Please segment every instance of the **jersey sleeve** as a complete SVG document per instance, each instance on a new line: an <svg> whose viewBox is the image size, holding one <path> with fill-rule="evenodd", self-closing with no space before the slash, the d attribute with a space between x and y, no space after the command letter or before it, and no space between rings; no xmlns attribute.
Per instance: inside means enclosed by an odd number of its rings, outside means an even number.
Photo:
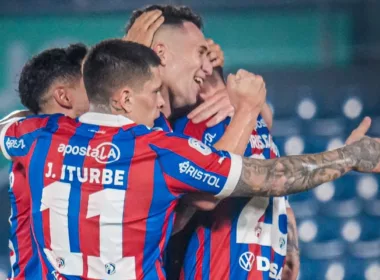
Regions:
<svg viewBox="0 0 380 280"><path fill-rule="evenodd" d="M47 125L49 117L48 115L41 115L37 116L33 116L25 118L15 118L8 121L2 128L0 134L0 144L1 150L3 154L7 159L11 160L18 157L22 157L27 155L34 141L44 127Z"/></svg>
<svg viewBox="0 0 380 280"><path fill-rule="evenodd" d="M222 122L212 127L207 127L206 124L208 120L198 124L195 124L190 120L186 117L179 119L174 123L173 129L175 133L182 134L196 139L211 147L221 139L223 135L228 124L229 120L228 118Z"/></svg>
<svg viewBox="0 0 380 280"><path fill-rule="evenodd" d="M172 193L181 194L196 192L203 192L210 193L220 198L229 196L235 188L240 177L242 166L242 159L240 156L223 151L218 151L193 138L181 134L160 132L161 134L152 141L150 145L151 149L155 152L167 185L169 189Z"/></svg>

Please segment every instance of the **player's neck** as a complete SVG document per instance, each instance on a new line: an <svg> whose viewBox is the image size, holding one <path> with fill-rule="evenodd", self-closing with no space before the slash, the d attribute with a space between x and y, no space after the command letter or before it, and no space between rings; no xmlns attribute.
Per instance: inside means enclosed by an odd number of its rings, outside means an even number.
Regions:
<svg viewBox="0 0 380 280"><path fill-rule="evenodd" d="M112 114L112 110L109 106L102 104L96 104L90 103L89 112L101 113L108 114Z"/></svg>

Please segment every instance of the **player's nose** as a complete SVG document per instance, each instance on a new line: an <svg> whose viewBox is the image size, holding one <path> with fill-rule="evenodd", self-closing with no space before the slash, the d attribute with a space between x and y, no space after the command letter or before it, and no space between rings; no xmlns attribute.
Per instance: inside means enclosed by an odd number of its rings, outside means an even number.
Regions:
<svg viewBox="0 0 380 280"><path fill-rule="evenodd" d="M202 68L202 69L207 76L211 75L213 71L213 68L211 63L208 57L207 56L203 59Z"/></svg>
<svg viewBox="0 0 380 280"><path fill-rule="evenodd" d="M165 103L165 102L164 98L163 98L161 93L158 93L157 100L157 106L160 110L164 107Z"/></svg>

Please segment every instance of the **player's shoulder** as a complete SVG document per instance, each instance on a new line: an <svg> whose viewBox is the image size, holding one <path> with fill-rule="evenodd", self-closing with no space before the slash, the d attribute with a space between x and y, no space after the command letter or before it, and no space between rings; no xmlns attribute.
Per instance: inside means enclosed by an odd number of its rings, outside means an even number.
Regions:
<svg viewBox="0 0 380 280"><path fill-rule="evenodd" d="M172 129L171 125L167 119L162 112L159 117L156 119L154 123L154 128L153 126L152 130L160 130L168 132L171 132L172 130Z"/></svg>

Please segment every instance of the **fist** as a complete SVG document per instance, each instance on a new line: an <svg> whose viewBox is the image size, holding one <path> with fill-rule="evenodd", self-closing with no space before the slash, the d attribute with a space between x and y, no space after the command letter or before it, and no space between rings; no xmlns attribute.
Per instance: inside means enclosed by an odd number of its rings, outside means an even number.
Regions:
<svg viewBox="0 0 380 280"><path fill-rule="evenodd" d="M219 66L223 67L224 65L224 53L220 46L221 45L216 44L212 39L207 39L207 43L209 48L209 51L207 55L213 67L214 68Z"/></svg>
<svg viewBox="0 0 380 280"><path fill-rule="evenodd" d="M236 75L230 74L227 79L227 89L231 102L234 107L236 111L241 109L256 110L260 112L262 107L265 102L266 98L266 90L265 83L263 79L260 75L256 75L247 71L243 70L239 70Z"/></svg>

